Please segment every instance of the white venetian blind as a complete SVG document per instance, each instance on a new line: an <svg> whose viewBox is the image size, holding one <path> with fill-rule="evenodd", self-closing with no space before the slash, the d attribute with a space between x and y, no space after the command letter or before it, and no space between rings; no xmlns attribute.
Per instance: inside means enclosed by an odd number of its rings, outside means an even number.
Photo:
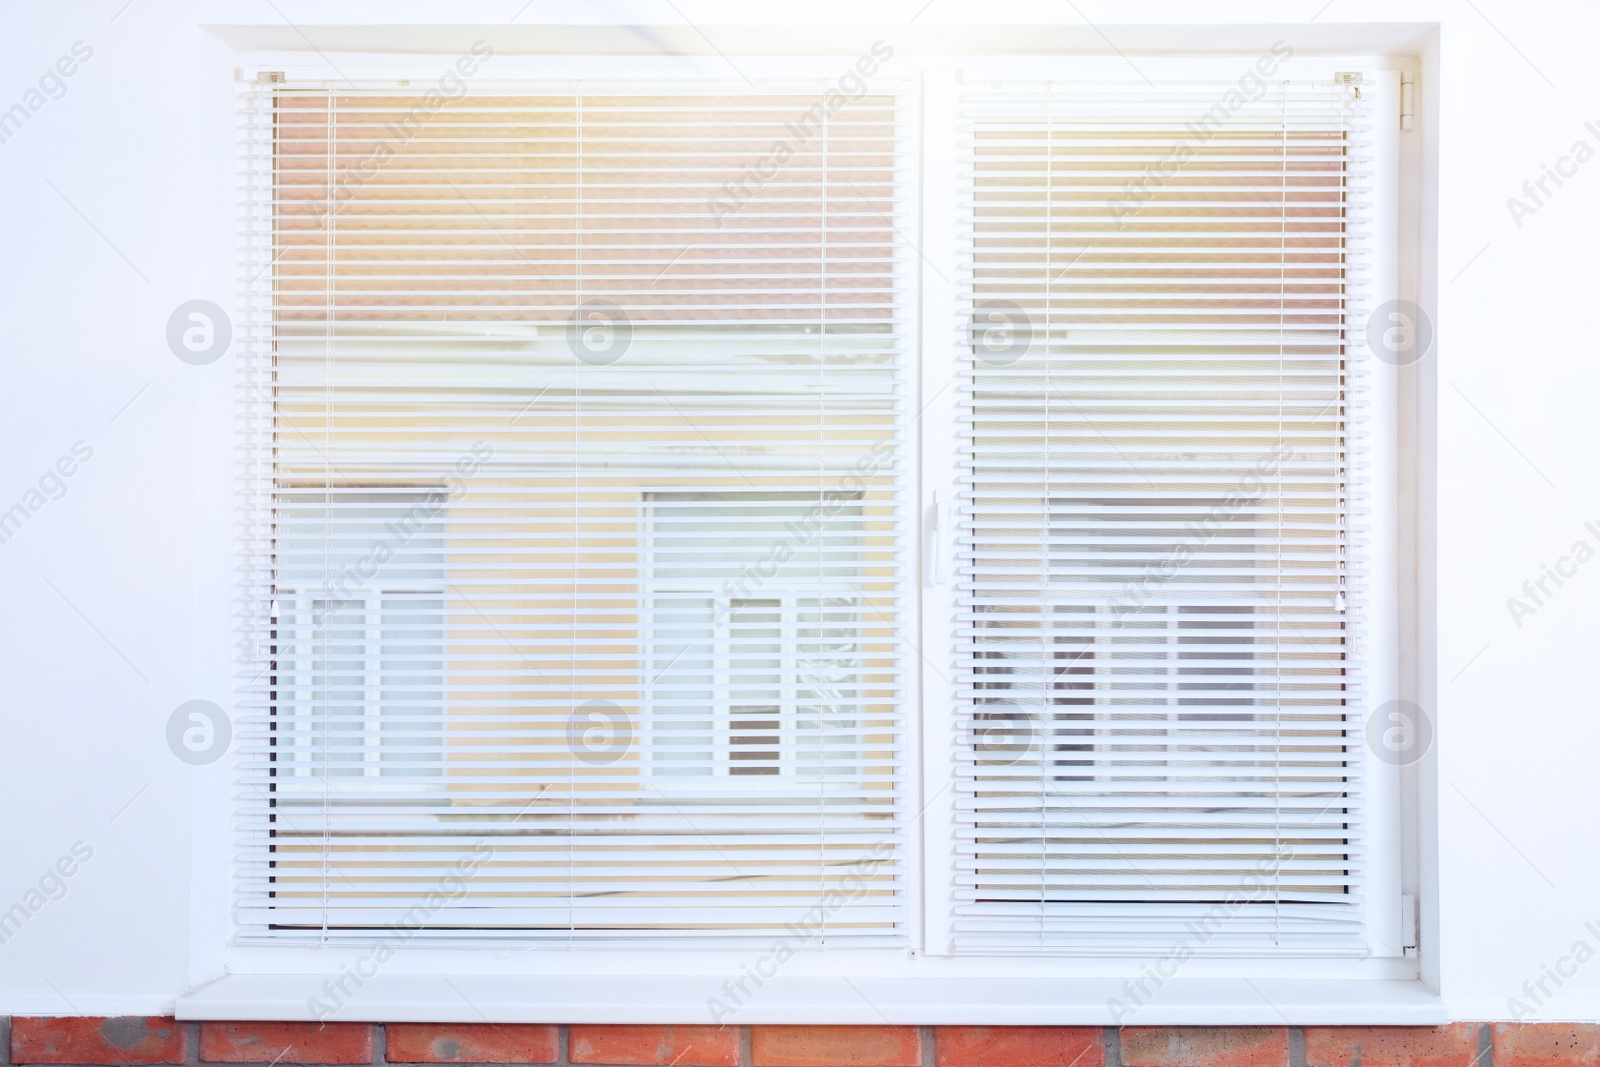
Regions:
<svg viewBox="0 0 1600 1067"><path fill-rule="evenodd" d="M955 941L958 951L1115 952L1183 944L1192 952L1360 952L1363 855L1361 626L1365 608L1363 382L1352 334L1369 281L1371 151L1358 90L1329 81L987 82L969 77L962 101L969 333L961 399L957 681L965 730L959 761Z"/></svg>
<svg viewBox="0 0 1600 1067"><path fill-rule="evenodd" d="M246 537L239 913L256 936L337 936L401 925L433 932L566 939L768 937L793 925L823 940L904 937L905 716L903 475L905 281L893 245L904 220L901 116L893 93L825 94L825 85L740 85L484 87L431 104L425 86L351 90L264 84L249 99L253 321L246 324L244 511Z"/></svg>

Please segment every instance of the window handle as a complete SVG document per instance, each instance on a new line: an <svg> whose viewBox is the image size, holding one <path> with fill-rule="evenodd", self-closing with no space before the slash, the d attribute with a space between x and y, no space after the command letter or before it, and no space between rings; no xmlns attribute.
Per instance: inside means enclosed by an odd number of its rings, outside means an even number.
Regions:
<svg viewBox="0 0 1600 1067"><path fill-rule="evenodd" d="M929 583L934 586L946 585L947 578L945 560L945 507L940 490L934 489L932 495L932 501L929 519Z"/></svg>

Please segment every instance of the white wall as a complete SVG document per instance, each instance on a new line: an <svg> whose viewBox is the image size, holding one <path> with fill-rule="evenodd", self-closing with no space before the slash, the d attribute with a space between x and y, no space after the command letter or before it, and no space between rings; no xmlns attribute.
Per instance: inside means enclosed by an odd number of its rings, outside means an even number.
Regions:
<svg viewBox="0 0 1600 1067"><path fill-rule="evenodd" d="M226 829L227 812L191 810L195 786L221 769L185 766L166 748L166 718L185 699L229 700L231 507L221 492L230 463L231 357L201 368L179 362L164 343L168 314L191 298L232 306L234 177L231 47L201 24L276 26L286 47L353 39L330 27L411 18L443 22L442 4L315 2L185 4L156 0L0 6L0 111L13 105L80 39L94 54L0 148L0 512L13 505L80 439L94 454L0 551L0 911L19 901L78 840L94 853L0 950L0 1014L169 1012L175 997L205 973L189 966L191 887L222 888L216 869L190 872L194 828ZM1600 7L1580 0L1352 0L1190 4L1079 2L1077 8L1116 41L1120 26L1172 22L1300 24L1304 41L1360 42L1339 24L1438 23L1438 68L1421 105L1437 109L1437 512L1436 657L1439 928L1428 950L1453 1017L1505 1018L1508 999L1581 938L1600 950L1599 850L1592 847L1600 797L1592 782L1600 740L1594 635L1600 627L1600 559L1588 564L1519 628L1505 602L1580 537L1600 549L1600 486L1600 359L1592 315L1600 279L1600 158L1588 163L1519 227L1505 203L1580 138L1600 152ZM791 6L807 18L935 28L978 20L1083 27L1072 5L938 0ZM681 23L668 3L565 4L535 0L517 21ZM1536 1018L1600 1019L1600 960L1588 964ZM677 2L708 36L758 17L780 22L791 5ZM521 0L450 4L449 22L493 27L517 15ZM533 38L479 32L507 53Z"/></svg>

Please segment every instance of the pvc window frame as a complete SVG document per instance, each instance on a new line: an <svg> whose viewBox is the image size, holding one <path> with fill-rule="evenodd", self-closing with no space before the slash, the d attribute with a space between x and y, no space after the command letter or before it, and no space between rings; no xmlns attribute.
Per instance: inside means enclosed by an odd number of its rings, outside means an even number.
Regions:
<svg viewBox="0 0 1600 1067"><path fill-rule="evenodd" d="M950 695L927 665L908 687L908 741L923 760L906 775L910 812L908 930L911 946L799 952L774 969L772 952L750 946L652 949L411 940L378 966L372 945L340 940L289 944L246 943L237 937L229 906L233 787L227 759L196 779L190 989L176 1004L179 1019L325 1019L382 1021L1060 1024L1434 1024L1446 1017L1416 952L1400 946L1399 900L1393 901L1391 952L1365 959L1194 958L1129 1020L1112 1006L1163 954L1038 958L940 955L937 944L948 927L950 807L923 785L922 772L949 758ZM917 648L940 648L950 586L931 584L932 519L946 501L955 459L949 433L956 334L955 108L959 71L993 59L895 56L891 79L912 114L908 217L898 250L913 287L906 322L907 388L919 407L905 447L912 458L907 537ZM1388 688L1415 699L1417 664L1431 661L1421 632L1427 621L1416 599L1425 549L1416 544L1427 446L1429 382L1422 371L1379 369L1395 378L1379 412L1387 437L1373 443L1396 460L1373 495L1393 502L1387 570L1375 559L1373 586L1395 589L1397 663ZM1375 304L1387 294L1418 301L1427 264L1418 235L1425 228L1422 131L1400 134L1394 106L1401 77L1417 78L1417 61L1362 54L1345 60L1379 73L1388 100L1375 125L1394 127L1387 149L1392 180L1382 184ZM532 56L497 56L493 80L519 86L615 79L727 80L729 64L716 57ZM247 52L236 55L236 83L276 70L292 81L326 78L332 63L357 81L436 77L449 56ZM1394 885L1409 900L1431 884L1421 813L1432 807L1418 792L1426 767L1396 771L1385 803ZM850 67L852 55L739 59L737 70L756 83L797 80L825 84ZM1112 56L1028 57L1027 66L1114 70L1124 62ZM328 984L344 979L357 990L332 1014L318 1014ZM1238 68L1239 58L1211 56L1197 63ZM1320 54L1310 61L1324 69L1341 59ZM717 1018L718 1001L734 1010Z"/></svg>

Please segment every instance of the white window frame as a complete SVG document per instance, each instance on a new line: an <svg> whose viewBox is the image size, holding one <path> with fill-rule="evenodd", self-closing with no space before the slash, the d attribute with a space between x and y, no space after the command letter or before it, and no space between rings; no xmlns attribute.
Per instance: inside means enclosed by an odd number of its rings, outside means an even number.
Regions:
<svg viewBox="0 0 1600 1067"><path fill-rule="evenodd" d="M923 298L922 404L924 428L919 476L928 522L924 545L946 555L926 571L922 585L922 624L925 643L933 647L953 647L954 581L936 582L935 574L948 574L959 466L953 435L926 429L959 425L957 398L966 334L947 327L961 316L956 287L925 272ZM1374 507L1370 539L1373 612L1368 620L1367 690L1375 704L1398 694L1400 631L1398 374L1375 363L1368 396L1373 454L1393 461L1374 460L1369 477L1371 500L1393 502L1390 508ZM961 79L990 75L1010 81L1045 80L1057 72L1048 63L1006 64L978 61L927 71L923 102L924 128L952 138L943 151L930 140L923 157L924 253L939 262L957 262L959 194L956 164L957 102ZM1282 76L1327 77L1332 70L1362 70L1371 102L1379 172L1395 179L1374 181L1373 307L1397 293L1399 131L1398 112L1400 71L1377 69L1370 57L1320 57L1281 64ZM1403 945L1402 826L1398 769L1369 760L1367 862L1364 923L1375 954L1409 964ZM927 834L925 951L932 955L953 952L957 861L953 831ZM922 711L924 775L930 785L942 780L941 770L955 765L961 728L959 700L948 678L925 672ZM1089 69L1107 80L1141 84L1141 75L1115 60L1078 60L1073 63L1074 78ZM934 827L953 828L957 824L954 789L928 796L925 817ZM1240 70L1240 59L1173 59L1167 70L1224 73ZM1315 961L1273 960L1289 972L1318 973Z"/></svg>
<svg viewBox="0 0 1600 1067"><path fill-rule="evenodd" d="M430 783L425 778L387 779L381 772L383 721L381 693L384 631L382 620L384 599L397 594L437 595L443 604L444 591L379 588L352 592L339 598L341 603L361 612L363 623L359 658L365 706L361 721L361 775L329 775L325 784L315 756L303 763L297 759L288 765L296 770L285 775L282 762L276 781L281 789L288 780L307 792L350 791L391 788L412 791ZM317 603L325 599L321 591L282 589L276 599L280 622L286 610L314 615ZM281 680L292 672L285 666L281 643L276 661L279 665L279 694L288 689L304 691L315 684L299 677L312 672L296 670L292 684ZM272 703L274 719L292 713L302 700L314 705L314 696L285 700L281 696ZM442 692L446 684L445 672L441 671L438 684ZM342 606L334 614L347 610ZM439 742L442 755L443 736Z"/></svg>
<svg viewBox="0 0 1600 1067"><path fill-rule="evenodd" d="M1395 952L1366 959L1196 958L1163 984L1164 992L1133 1019L1115 1018L1108 1003L1149 968L1151 956L1025 958L948 956L951 806L940 784L954 741L951 693L929 651L943 647L951 586L932 583L949 530L955 459L951 434L956 353L955 102L960 71L992 60L896 56L893 77L916 114L910 158L921 162L907 209L918 224L898 249L920 311L907 317L908 387L916 401L912 517L921 527L904 531L921 605L906 612L921 627L905 638L923 653L923 670L907 680L907 738L922 763L908 767L909 947L800 952L725 1022L1054 1024L1437 1023L1446 1019L1438 995L1420 981L1418 957L1400 947L1400 889L1413 900L1427 871L1418 858L1415 788L1416 769L1373 777L1373 869L1396 890L1386 902L1369 893L1372 927ZM703 1007L764 957L750 948L572 949L437 939L407 943L337 1014L338 1019L536 1022L711 1022ZM371 946L355 942L266 945L239 941L224 891L196 900L192 919L191 991L178 1000L177 1015L188 1019L311 1018L323 981L371 965ZM1417 142L1402 149L1396 118L1401 72L1415 77L1413 61L1318 55L1303 65L1371 71L1388 156L1409 168L1381 186L1375 302L1390 294L1415 299L1416 248L1402 246L1415 224ZM1401 446L1420 450L1414 427L1399 428L1398 403L1418 404L1422 388L1391 371L1375 398L1375 450L1396 462L1374 465L1373 498L1395 502L1374 534L1373 589L1395 590L1394 604L1372 628L1372 639L1417 657L1417 634L1400 631L1402 602L1400 535L1402 489ZM497 55L495 79L528 84L609 78L727 77L717 58L674 58ZM248 82L265 70L330 82L329 64L360 80L436 77L446 57L254 52L239 57L236 79ZM196 862L198 887L226 886L232 849L231 790L230 759L197 782ZM855 58L845 52L805 60L738 55L738 70L750 78L836 78ZM1036 67L1061 62L1115 72L1124 61L1113 57L1030 57ZM1372 677L1372 693L1402 691L1398 657L1387 677ZM1246 51L1202 61L1236 70ZM1404 211L1397 197L1401 183L1409 190Z"/></svg>
<svg viewBox="0 0 1600 1067"><path fill-rule="evenodd" d="M363 622L360 658L364 706L362 718L360 775L326 774L338 764L324 764L320 773L316 756L307 763L281 761L273 783L287 797L340 793L433 791L446 789L443 758L444 732L439 733L440 776L390 777L381 774L383 723L381 690L382 686L383 602L388 596L438 596L442 633L445 617L446 578L433 587L415 579L386 581L380 576L362 580L357 587L332 591L290 581L274 585L271 606L274 640L272 664L277 676L276 696L269 703L268 715L274 723L302 707L315 705L315 696L302 696L314 683L301 679L308 671L293 669L297 662L285 654L284 617L315 619L317 602L332 599L360 611ZM338 489L338 496L349 497L365 492L377 494L394 487L361 486ZM441 536L446 520L441 510L427 520L439 524L433 535ZM419 486L414 491L417 503L439 487ZM448 671L442 667L439 678L441 697L447 689ZM294 698L284 699L284 690L296 690ZM317 490L291 490L310 497ZM332 613L336 617L347 609L343 606ZM447 565L441 548L440 566ZM286 766L295 768L294 772L283 773ZM446 652L441 646L441 663Z"/></svg>
<svg viewBox="0 0 1600 1067"><path fill-rule="evenodd" d="M848 587L808 589L798 592L775 581L735 599L712 582L656 577L657 513L654 496L672 496L680 491L650 489L643 492L641 544L643 562L639 618L648 619L658 594L705 598L713 604L713 686L720 692L714 697L712 715L714 724L720 708L727 708L732 698L726 693L732 673L730 639L733 600L777 601L782 630L779 673L780 701L778 734L779 768L777 775L732 775L730 730L713 725L713 772L709 775L651 775L651 786L669 795L744 794L815 796L820 783L797 774L800 737L797 727L799 656L793 631L798 625L799 601L811 596L853 598L859 595ZM649 671L640 726L642 756L647 766L653 766L656 749L652 697L658 676ZM821 787L846 795L860 788L845 776L829 774ZM726 490L719 496L760 498L760 491Z"/></svg>

